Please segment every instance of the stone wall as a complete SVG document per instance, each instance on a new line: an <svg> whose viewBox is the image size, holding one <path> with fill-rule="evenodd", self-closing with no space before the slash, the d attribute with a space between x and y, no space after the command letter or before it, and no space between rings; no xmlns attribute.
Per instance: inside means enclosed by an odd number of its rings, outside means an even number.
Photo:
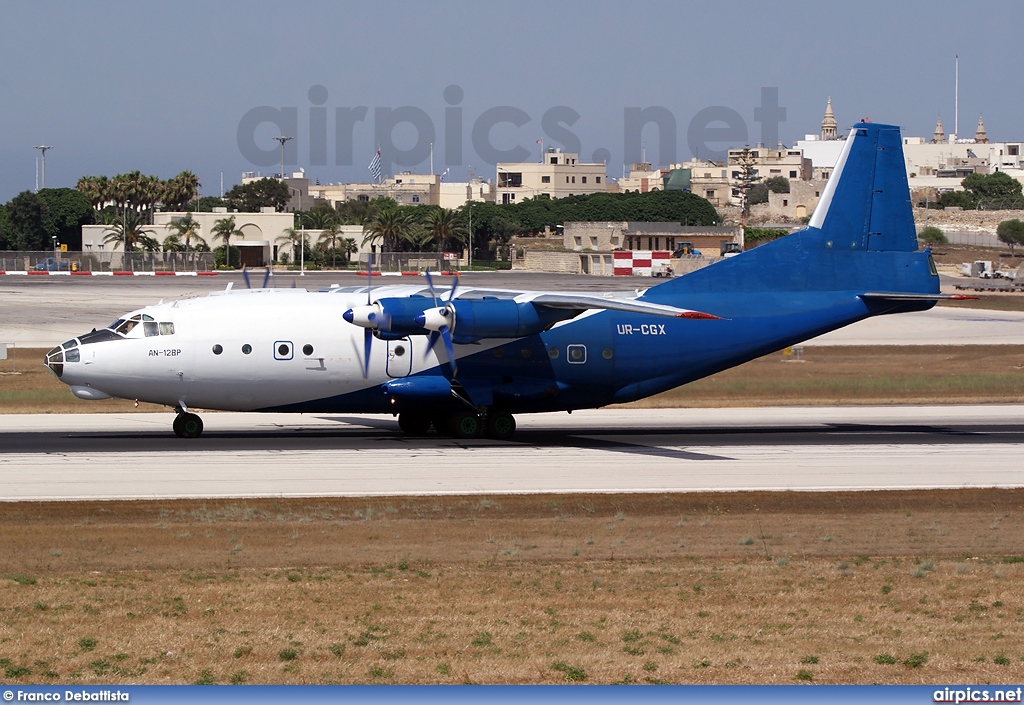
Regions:
<svg viewBox="0 0 1024 705"><path fill-rule="evenodd" d="M513 270L539 271L544 272L574 274L581 274L580 254L575 252L540 251L526 250L523 259L516 259L513 263Z"/></svg>

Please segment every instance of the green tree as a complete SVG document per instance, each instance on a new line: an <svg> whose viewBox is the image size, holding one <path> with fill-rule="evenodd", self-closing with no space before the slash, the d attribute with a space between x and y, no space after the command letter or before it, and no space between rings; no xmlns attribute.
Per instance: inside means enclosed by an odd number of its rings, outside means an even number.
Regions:
<svg viewBox="0 0 1024 705"><path fill-rule="evenodd" d="M921 232L917 235L919 240L929 245L948 244L948 240L942 231L942 230L934 226L927 226L921 230Z"/></svg>
<svg viewBox="0 0 1024 705"><path fill-rule="evenodd" d="M284 244L290 245L291 249L292 261L296 263L300 262L300 256L299 247L303 246L304 250L302 254L303 258L308 249L308 234L303 230L292 228L287 228L282 231L282 235L278 237L277 242Z"/></svg>
<svg viewBox="0 0 1024 705"><path fill-rule="evenodd" d="M78 251L82 248L81 227L95 222L95 215L88 198L77 189L65 188L42 189L37 193L44 205L43 225L47 241L51 241L54 236L59 243L67 245L69 250Z"/></svg>
<svg viewBox="0 0 1024 705"><path fill-rule="evenodd" d="M265 177L246 184L236 185L229 190L224 197L230 207L243 212L257 212L264 207L272 207L281 212L291 196L289 186L276 178Z"/></svg>
<svg viewBox="0 0 1024 705"><path fill-rule="evenodd" d="M1013 256L1017 245L1024 246L1024 223L1019 219L1011 219L1000 223L997 227L997 238L1002 242L1008 245Z"/></svg>
<svg viewBox="0 0 1024 705"><path fill-rule="evenodd" d="M774 193L790 193L790 182L786 177L780 176L767 177L763 182L768 189L768 190Z"/></svg>
<svg viewBox="0 0 1024 705"><path fill-rule="evenodd" d="M10 248L11 234L11 227L7 212L7 207L4 205L0 205L0 250L6 250Z"/></svg>
<svg viewBox="0 0 1024 705"><path fill-rule="evenodd" d="M126 252L132 252L136 251L142 237L152 238L153 231L147 227L144 214L133 210L125 210L121 218L108 225L105 231L104 242L112 244L115 248L119 246L126 248Z"/></svg>
<svg viewBox="0 0 1024 705"><path fill-rule="evenodd" d="M742 206L744 215L748 215L750 202L748 196L750 191L761 177L757 175L756 163L751 151L748 146L745 146L738 157L737 162L737 170L734 174L734 178L738 179L743 197L743 202ZM767 194L764 199L767 201Z"/></svg>
<svg viewBox="0 0 1024 705"><path fill-rule="evenodd" d="M224 241L226 264L230 269L231 265L231 252L230 241L232 237L241 236L242 232L236 228L235 219L234 215L216 221L212 229L212 239Z"/></svg>
<svg viewBox="0 0 1024 705"><path fill-rule="evenodd" d="M319 242L325 245L330 245L332 261L332 268L336 268L337 262L338 241L341 239L346 242L351 241L354 245L354 240L346 238L340 238L343 231L341 225L336 216L334 220L329 222L321 231L319 238ZM349 258L349 253L346 248L342 253L343 263L347 263Z"/></svg>
<svg viewBox="0 0 1024 705"><path fill-rule="evenodd" d="M1011 197L1020 197L1022 193L1022 184L1004 172L997 172L989 175L975 173L971 174L962 180L961 184L963 188L974 196L976 201L984 199L1001 199Z"/></svg>
<svg viewBox="0 0 1024 705"><path fill-rule="evenodd" d="M399 205L380 211L370 223L364 225L364 234L363 245L380 241L381 252L394 252L399 250L402 245L414 241L418 233L417 225L413 213Z"/></svg>
<svg viewBox="0 0 1024 705"><path fill-rule="evenodd" d="M185 210L190 202L197 200L198 190L201 185L198 177L190 171L184 171L164 183L163 203L168 210L178 211Z"/></svg>
<svg viewBox="0 0 1024 705"><path fill-rule="evenodd" d="M458 211L434 206L427 206L425 222L427 241L433 243L438 252L447 251L453 241L461 242L465 237L467 232Z"/></svg>
<svg viewBox="0 0 1024 705"><path fill-rule="evenodd" d="M44 222L45 214L45 203L37 194L30 191L25 191L20 193L9 202L6 207L9 224L9 243L15 250L35 251L48 249L50 244L46 231Z"/></svg>
<svg viewBox="0 0 1024 705"><path fill-rule="evenodd" d="M192 216L191 212L187 212L184 217L175 219L170 222L169 227L174 234L167 239L177 238L179 242L183 241L183 245L182 250L186 252L195 249L192 244L193 240L198 245L206 246L205 240L199 235L200 225Z"/></svg>
<svg viewBox="0 0 1024 705"><path fill-rule="evenodd" d="M958 207L964 210L974 210L977 206L974 194L968 191L945 191L938 196L937 201L938 206L943 209L950 207Z"/></svg>

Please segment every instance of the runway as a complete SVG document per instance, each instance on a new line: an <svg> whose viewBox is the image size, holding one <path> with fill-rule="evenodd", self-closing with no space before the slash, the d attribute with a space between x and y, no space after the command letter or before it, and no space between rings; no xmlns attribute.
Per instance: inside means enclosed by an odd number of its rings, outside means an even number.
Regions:
<svg viewBox="0 0 1024 705"><path fill-rule="evenodd" d="M600 410L567 414L522 416L516 438L510 442L404 437L391 417L265 415L225 413L205 413L206 431L201 439L186 441L173 437L170 414L134 414L5 416L0 438L0 501L35 500L438 495L588 492L690 492L720 490L870 490L1024 486L1019 454L1024 440L1024 406L976 406L762 408L754 409Z"/></svg>

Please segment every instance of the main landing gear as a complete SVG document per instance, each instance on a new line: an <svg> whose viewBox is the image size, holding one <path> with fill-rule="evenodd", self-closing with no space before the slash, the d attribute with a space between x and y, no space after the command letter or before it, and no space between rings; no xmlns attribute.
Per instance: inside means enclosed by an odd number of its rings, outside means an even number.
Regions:
<svg viewBox="0 0 1024 705"><path fill-rule="evenodd" d="M492 412L486 415L470 410L461 410L435 417L424 412L404 412L398 415L399 428L409 436L425 436L432 425L438 433L461 439L477 438L482 435L488 438L499 440L509 440L516 430L516 422L511 414L503 412Z"/></svg>
<svg viewBox="0 0 1024 705"><path fill-rule="evenodd" d="M180 438L197 438L203 433L203 423L200 417L193 413L186 411L180 407L175 407L176 416L172 425L175 435Z"/></svg>

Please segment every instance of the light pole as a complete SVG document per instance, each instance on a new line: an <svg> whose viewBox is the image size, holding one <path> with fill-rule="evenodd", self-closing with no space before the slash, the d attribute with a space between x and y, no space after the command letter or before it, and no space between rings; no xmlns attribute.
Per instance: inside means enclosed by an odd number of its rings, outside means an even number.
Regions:
<svg viewBox="0 0 1024 705"><path fill-rule="evenodd" d="M473 238L472 221L472 209L473 205L471 200L469 207L469 224L468 228L469 232L469 254L468 258L469 270L472 271Z"/></svg>
<svg viewBox="0 0 1024 705"><path fill-rule="evenodd" d="M281 171L280 175L283 182L285 179L285 153L284 151L286 142L293 139L293 137L287 136L280 136L272 138L280 142L281 148Z"/></svg>
<svg viewBox="0 0 1024 705"><path fill-rule="evenodd" d="M40 150L42 156L41 165L41 169L42 183L41 188L45 189L45 154L47 150L52 149L52 146L46 145L38 145L33 148Z"/></svg>
<svg viewBox="0 0 1024 705"><path fill-rule="evenodd" d="M58 240L57 236L50 236L53 242L54 254L54 261L56 262L58 258L58 249L57 251L58 244Z"/></svg>

